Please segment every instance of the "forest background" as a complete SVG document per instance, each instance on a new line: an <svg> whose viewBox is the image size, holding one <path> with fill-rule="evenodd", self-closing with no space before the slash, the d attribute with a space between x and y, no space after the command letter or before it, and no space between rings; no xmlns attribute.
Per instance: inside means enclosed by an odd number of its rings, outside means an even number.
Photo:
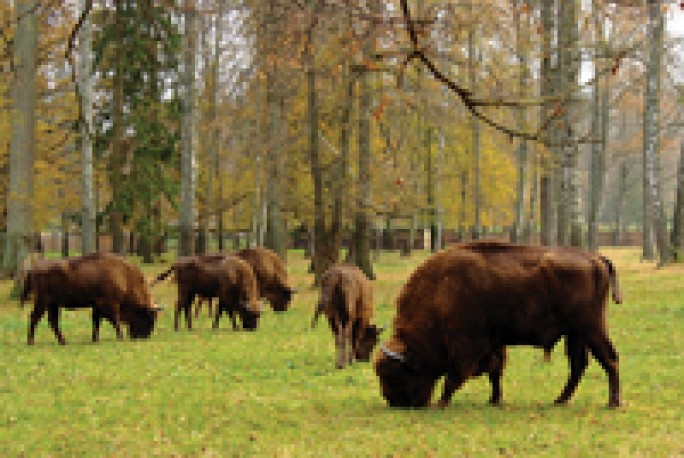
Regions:
<svg viewBox="0 0 684 458"><path fill-rule="evenodd" d="M170 249L181 255L227 248L227 242L269 246L284 256L288 247L303 240L313 257L316 277L340 257L340 247L347 246L347 257L373 277L371 248L438 249L446 242L496 235L513 241L582 246L594 250L601 244L641 243L644 259L657 259L662 264L681 258L684 179L682 128L682 37L671 33L684 11L682 2L510 0L460 1L404 0L109 0L53 1L0 1L2 52L0 56L0 223L3 272L11 276L29 251L54 249L57 239L63 254L94 251L135 252L148 262Z"/></svg>

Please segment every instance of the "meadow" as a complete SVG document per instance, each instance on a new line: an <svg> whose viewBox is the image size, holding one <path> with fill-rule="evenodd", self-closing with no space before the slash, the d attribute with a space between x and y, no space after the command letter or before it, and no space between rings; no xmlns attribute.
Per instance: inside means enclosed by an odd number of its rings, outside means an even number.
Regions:
<svg viewBox="0 0 684 458"><path fill-rule="evenodd" d="M503 382L504 400L500 408L488 405L490 390L487 377L469 380L454 396L448 409L400 410L387 408L370 363L357 363L343 371L334 368L334 342L324 319L313 330L309 328L317 296L302 252L290 251L287 267L292 283L299 291L287 313L265 312L255 333L235 332L224 315L219 330L213 330L205 308L192 331L172 329L176 285L168 281L152 289L157 302L167 305L150 340L117 342L111 325L103 323L100 344L90 344L91 321L89 311L63 311L62 328L69 345L60 348L45 318L38 326L35 347L26 346L27 308L21 309L9 297L10 282L0 282L0 456L337 456L664 456L684 456L684 266L676 265L661 269L640 261L637 249L602 249L616 264L625 302L608 306L609 332L620 355L623 406L616 410L607 409L608 389L606 376L593 359L572 401L565 407L552 405L569 373L562 343L555 348L550 362L544 362L542 350L523 347L511 347ZM416 252L407 260L394 253L383 253L375 266L378 278L374 283L377 324L391 324L394 300L405 279L427 254ZM150 277L165 265L142 266Z"/></svg>

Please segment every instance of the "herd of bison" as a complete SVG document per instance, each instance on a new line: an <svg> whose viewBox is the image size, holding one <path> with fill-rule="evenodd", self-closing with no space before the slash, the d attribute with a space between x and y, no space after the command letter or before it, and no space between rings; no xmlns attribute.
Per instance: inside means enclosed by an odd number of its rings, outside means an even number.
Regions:
<svg viewBox="0 0 684 458"><path fill-rule="evenodd" d="M445 376L439 407L447 406L453 393L470 377L487 374L491 384L491 404L501 402L501 383L508 345L531 345L549 351L564 336L570 372L566 385L555 402L562 405L571 398L587 366L590 352L608 375L609 407L620 406L618 355L607 333L606 306L609 288L615 303L622 302L615 267L606 257L576 249L478 241L454 245L433 254L412 273L398 295L391 335L379 348L373 360L383 398L393 407L424 407L429 404L437 381ZM111 322L119 339L123 338L121 326L127 326L130 338L150 337L161 308L155 305L149 288L173 275L178 292L173 325L177 331L183 314L187 328L192 328L192 306L196 296L202 304L217 299L213 312L213 328L217 327L224 311L230 318L234 329L240 328L256 330L261 312L261 299L266 299L275 312L286 312L295 292L289 285L283 261L273 252L264 248L247 248L233 253L181 257L149 284L140 269L117 254L95 254L74 258L39 261L27 271L20 294L21 305L32 297L34 306L29 318L28 345L33 343L36 325L45 313L60 345L66 343L59 327L60 308L88 308L92 310L92 340L96 343L102 318ZM356 266L335 264L322 275L312 328L321 314L326 316L334 338L337 368L342 368L356 360L369 361L382 331L372 323L374 305L371 282Z"/></svg>

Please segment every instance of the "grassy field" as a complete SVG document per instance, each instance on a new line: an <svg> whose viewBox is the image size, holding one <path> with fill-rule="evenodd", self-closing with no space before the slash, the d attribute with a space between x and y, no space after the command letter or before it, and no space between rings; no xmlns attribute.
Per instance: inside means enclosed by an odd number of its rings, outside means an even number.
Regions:
<svg viewBox="0 0 684 458"><path fill-rule="evenodd" d="M626 303L609 305L609 332L620 354L624 406L616 411L607 409L608 388L605 375L594 359L569 406L557 407L552 404L567 379L567 365L562 346L558 345L549 364L540 350L512 347L503 383L504 401L501 407L488 406L489 386L486 378L473 379L455 394L449 409L397 410L386 407L370 363L358 363L345 370L335 370L333 340L324 320L313 331L309 327L317 294L301 253L290 252L288 267L294 286L300 290L290 310L283 314L265 313L256 333L234 332L225 316L218 331L213 331L205 310L194 331L172 331L172 312L163 312L151 340L117 342L112 327L103 323L100 344L90 344L90 312L63 312L61 326L69 345L60 348L45 319L38 326L35 347L25 345L28 308L22 310L8 298L9 283L0 283L0 456L6 456L466 456L684 456L684 265L656 270L653 264L640 263L635 249L605 249L617 266ZM393 301L403 282L425 254L415 253L408 261L393 253L383 255L375 266L378 280L374 282L377 323L389 323L393 315ZM159 303L173 305L176 285L165 282L152 290ZM143 267L150 276L162 269L161 265Z"/></svg>

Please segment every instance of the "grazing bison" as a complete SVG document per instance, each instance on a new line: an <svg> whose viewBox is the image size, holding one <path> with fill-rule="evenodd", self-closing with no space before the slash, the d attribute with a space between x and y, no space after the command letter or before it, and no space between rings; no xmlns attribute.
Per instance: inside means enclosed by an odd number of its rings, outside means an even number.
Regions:
<svg viewBox="0 0 684 458"><path fill-rule="evenodd" d="M284 263L276 253L269 249L262 247L253 247L236 251L234 254L248 262L252 267L256 275L259 291L259 296L268 300L273 310L277 312L286 311L292 298L294 291L288 284L287 275Z"/></svg>
<svg viewBox="0 0 684 458"><path fill-rule="evenodd" d="M91 308L93 325L92 338L93 342L98 341L100 321L105 318L112 322L119 339L123 338L119 323L127 324L130 338L149 337L155 324L157 313L161 309L153 304L147 283L140 269L119 256L111 254L91 254L80 257L61 260L48 260L38 261L27 273L20 299L21 307L33 295L34 307L30 317L28 333L28 344L34 344L35 327L46 311L51 326L60 344L64 345L66 342L59 328L59 316L60 308L72 309L83 308Z"/></svg>
<svg viewBox="0 0 684 458"><path fill-rule="evenodd" d="M337 368L342 368L356 360L368 361L371 353L378 340L379 329L371 323L373 312L372 286L369 280L360 269L353 265L337 264L329 268L321 278L321 287L319 301L312 322L312 328L316 324L319 314L325 313L334 336L337 351L336 364Z"/></svg>
<svg viewBox="0 0 684 458"><path fill-rule="evenodd" d="M234 316L235 311L240 315L244 329L255 329L260 314L257 291L256 278L250 265L236 256L219 254L215 255L181 257L168 269L157 276L152 285L167 278L170 274L175 273L175 279L178 285L178 293L174 317L174 329L178 331L178 323L181 312L185 314L186 322L188 329L192 329L192 317L191 308L195 295L204 300L218 297L220 303L216 308L214 327L218 326L218 320L222 312L227 312L231 318L235 329L237 325Z"/></svg>
<svg viewBox="0 0 684 458"><path fill-rule="evenodd" d="M439 406L447 406L452 395L469 377L488 372L492 382L492 402L500 400L499 384L505 358L504 347L510 345L534 345L549 351L561 337L565 337L570 369L569 380L555 403L566 403L574 392L588 364L588 350L598 360L608 376L610 408L620 405L618 355L608 336L605 317L607 294L610 286L614 303L621 303L615 268L607 258L569 248L554 248L490 242L471 242L450 247L432 256L413 273L399 295L392 336L380 349L374 363L383 396L392 407L423 407L429 404L435 383L443 375L447 376Z"/></svg>

